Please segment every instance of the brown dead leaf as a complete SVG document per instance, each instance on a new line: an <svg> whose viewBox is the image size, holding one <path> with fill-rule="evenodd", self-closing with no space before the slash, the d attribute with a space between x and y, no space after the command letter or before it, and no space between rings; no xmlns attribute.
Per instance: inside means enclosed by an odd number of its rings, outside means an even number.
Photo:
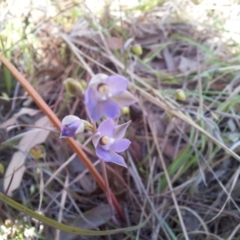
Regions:
<svg viewBox="0 0 240 240"><path fill-rule="evenodd" d="M22 179L24 173L26 168L25 165L25 161L26 157L30 150L32 148L37 145L42 144L47 138L50 132L48 130L40 129L33 129L28 132L20 141L18 147L20 151L15 152L6 171L4 180L3 184L5 192L8 188L8 192L7 195L12 196L13 191L17 189L20 186ZM36 121L35 126L46 128L51 126L49 119L45 116ZM14 174L12 181L11 183L11 179L13 172ZM10 183L10 188L9 186Z"/></svg>
<svg viewBox="0 0 240 240"><path fill-rule="evenodd" d="M177 155L176 151L179 149L176 149L176 146L170 143L167 143L165 147L164 146L163 154L167 156L170 160L172 160L175 158L173 157Z"/></svg>
<svg viewBox="0 0 240 240"><path fill-rule="evenodd" d="M52 89L56 88L56 82L54 81L48 81L44 83L43 83L38 86L38 91L41 96L45 99L50 98L48 97L52 97L52 95L50 93L54 90ZM50 76L49 78L51 79Z"/></svg>
<svg viewBox="0 0 240 240"><path fill-rule="evenodd" d="M168 120L167 119L164 115L162 116L158 113L149 113L148 115L148 119L154 127L155 130L157 135L159 138L163 138L165 135L166 129L168 124Z"/></svg>
<svg viewBox="0 0 240 240"><path fill-rule="evenodd" d="M183 57L182 55L180 58L180 60L178 68L181 72L187 74L191 73L196 72L198 68L198 64L197 61Z"/></svg>
<svg viewBox="0 0 240 240"><path fill-rule="evenodd" d="M114 213L115 212L112 212L110 207L106 204L102 204L104 205L100 205L84 213L82 217L78 219L74 219L74 225L77 227L85 229L94 229L104 224L109 221ZM60 239L68 240L72 240L76 238L76 235L66 233L62 232L61 235Z"/></svg>
<svg viewBox="0 0 240 240"><path fill-rule="evenodd" d="M96 183L91 175L89 175L85 174L80 180L79 182L82 187L86 192L91 193L95 190L97 186L96 187Z"/></svg>
<svg viewBox="0 0 240 240"><path fill-rule="evenodd" d="M108 44L109 49L114 50L118 50L123 49L124 44L124 40L122 38L114 37L113 37L109 36L111 37L106 37L105 39L107 46ZM95 40L94 38L93 40L100 45L104 45L103 44L102 40L100 36L96 36Z"/></svg>
<svg viewBox="0 0 240 240"><path fill-rule="evenodd" d="M129 149L131 153L132 154L134 159L138 160L141 159L141 147L138 141L134 140L132 140L131 144Z"/></svg>
<svg viewBox="0 0 240 240"><path fill-rule="evenodd" d="M112 50L119 50L123 48L124 42L122 38L112 37L108 37L105 39L107 43L109 48Z"/></svg>

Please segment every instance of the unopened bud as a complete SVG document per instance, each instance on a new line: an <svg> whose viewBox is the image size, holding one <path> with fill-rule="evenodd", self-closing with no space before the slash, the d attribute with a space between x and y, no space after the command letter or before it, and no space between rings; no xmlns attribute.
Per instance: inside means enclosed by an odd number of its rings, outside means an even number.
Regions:
<svg viewBox="0 0 240 240"><path fill-rule="evenodd" d="M78 96L78 95L83 93L83 88L80 82L72 78L65 79L63 83L65 88L67 92L68 93L72 96Z"/></svg>
<svg viewBox="0 0 240 240"><path fill-rule="evenodd" d="M124 115L128 115L130 112L130 108L128 107L123 107L121 110L121 114Z"/></svg>
<svg viewBox="0 0 240 240"><path fill-rule="evenodd" d="M137 55L142 55L143 51L142 47L140 47L142 46L138 44L134 44L132 47L132 52Z"/></svg>
<svg viewBox="0 0 240 240"><path fill-rule="evenodd" d="M30 153L31 157L35 160L38 160L45 157L45 150L44 146L40 145L39 145L37 146L36 146L30 149Z"/></svg>
<svg viewBox="0 0 240 240"><path fill-rule="evenodd" d="M60 138L67 138L76 136L78 134L83 132L85 127L84 124L83 120L77 117L78 116L70 115L66 115L62 120L61 133Z"/></svg>
<svg viewBox="0 0 240 240"><path fill-rule="evenodd" d="M36 189L34 185L32 184L30 187L29 191L31 196L34 194Z"/></svg>
<svg viewBox="0 0 240 240"><path fill-rule="evenodd" d="M87 84L85 80L80 80L79 82L83 90L87 89Z"/></svg>
<svg viewBox="0 0 240 240"><path fill-rule="evenodd" d="M176 100L181 101L185 101L186 100L186 96L185 92L181 89L177 89L179 90L176 90L175 95Z"/></svg>

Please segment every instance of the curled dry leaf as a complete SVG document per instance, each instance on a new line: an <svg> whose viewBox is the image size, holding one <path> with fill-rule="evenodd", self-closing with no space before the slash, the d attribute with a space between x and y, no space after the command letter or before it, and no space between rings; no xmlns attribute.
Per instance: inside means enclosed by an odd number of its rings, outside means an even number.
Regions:
<svg viewBox="0 0 240 240"><path fill-rule="evenodd" d="M5 192L8 188L8 192L7 194L8 196L12 196L13 191L17 189L20 186L22 179L24 173L26 168L25 165L25 159L31 148L44 142L45 142L49 134L49 130L39 129L33 129L28 132L20 141L18 145L18 147L20 150L14 153L6 171L3 183L4 189ZM49 120L45 115L44 117L40 118L34 125L39 127L46 128L50 127L51 125L50 121ZM12 173L13 175L14 173L13 178L12 178Z"/></svg>
<svg viewBox="0 0 240 240"><path fill-rule="evenodd" d="M11 118L4 122L0 124L0 128L5 128L11 125L13 125L17 122L16 121L18 118L19 117L26 114L32 116L37 115L35 114L39 113L39 110L28 108L21 108L21 109L18 113L14 114Z"/></svg>

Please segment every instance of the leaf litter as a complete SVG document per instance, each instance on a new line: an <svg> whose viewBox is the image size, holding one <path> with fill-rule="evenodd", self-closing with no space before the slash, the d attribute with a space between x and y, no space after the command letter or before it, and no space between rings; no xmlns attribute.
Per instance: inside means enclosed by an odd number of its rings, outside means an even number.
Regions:
<svg viewBox="0 0 240 240"><path fill-rule="evenodd" d="M12 196L14 190L18 189L21 184L22 180L24 174L26 169L25 162L30 150L37 145L41 144L45 142L49 134L49 130L39 129L35 129L27 132L25 136L21 139L17 147L20 151L15 152L12 157L5 173L3 184L4 188L4 191L8 190L7 194L8 196ZM37 121L35 122L35 126L45 128L52 126L48 118L44 116Z"/></svg>
<svg viewBox="0 0 240 240"><path fill-rule="evenodd" d="M176 109L185 114L230 148L239 143L239 138L231 135L239 130L238 118L239 110L237 94L239 90L230 98L233 91L231 87L235 73L227 69L233 65L239 65L239 59L234 58L229 52L236 52L236 46L231 48L226 44L230 36L212 26L214 19L209 16L223 13L223 6L219 3L217 11L214 1L167 1L146 12L127 12L120 20L110 11L107 16L97 15L86 9L82 9L85 15L79 18L69 32L65 33L75 48L65 47L65 59L59 53L63 42L54 25L43 25L38 30L38 38L46 40L39 49L38 62L41 70L35 75L40 84L39 88L45 100L54 105L54 109L62 116L73 109L73 98L65 99L64 93L60 91L60 83L68 77L89 79L86 66L96 73L104 71L108 72L124 73L128 68L151 87L143 90L159 99L152 89L156 90L167 101L171 101ZM134 89L137 96L144 102L143 106L133 106L130 110L130 117L134 122L128 133L132 140L129 161L133 165L133 170L121 172L110 165L113 172L110 185L115 190L125 207L129 225L138 224L142 213L150 215L156 210L166 221L165 225L157 219L156 215L151 217L151 224L141 229L139 233L142 239L158 238L163 239L182 239L181 225L177 216L177 209L182 215L189 239L226 239L230 236L240 237L236 220L239 212L234 203L238 203L237 189L239 182L236 178L232 180L239 163L189 125L150 102L147 96ZM65 167L43 193L50 201L43 204L50 216L56 216L59 212L60 198L64 185L65 170L70 172L70 182L80 178L79 182L69 186L67 202L68 206L63 209L63 222L78 216L81 211L94 211L95 207L103 203L104 199L98 187L92 186L91 179L78 177L87 169L80 167L74 171ZM70 152L62 142L58 142L54 137L50 137L46 149L46 163L53 162L60 165L69 158ZM177 202L174 206L157 149L160 146L172 183ZM141 57L134 56L128 49L124 50L124 42L132 38L144 49ZM174 101L174 91L180 88L187 93L186 103ZM222 212L222 206L229 197L224 191L223 186L231 186L233 201L228 203ZM18 146L21 151L17 152L23 164L26 158L25 152L29 152L30 148L19 147L19 142ZM58 168L44 168L44 180L49 179L47 174L51 175ZM31 179L31 174L23 167L23 172L17 178L22 184L25 180L21 178L24 173ZM74 112L84 116L81 100ZM105 221L99 222L94 227L113 227ZM154 125L157 141L152 140L154 135L146 118ZM16 116L10 121L4 123L3 128L16 123ZM86 144L86 150L94 161L90 146ZM140 84L130 75L133 85ZM225 20L233 17L228 10L229 16L224 15ZM218 219L208 223L219 212ZM114 20L117 24L110 26L109 20ZM123 64L123 68L119 67L115 58ZM228 67L228 62L231 57L233 62ZM107 209L103 208L103 212L108 216ZM88 138L86 133L80 141ZM17 167L13 165L10 175ZM141 202L141 208L137 203L136 198ZM228 6L224 9L230 9L236 5ZM151 199L144 195L146 190ZM128 238L136 239L134 234ZM86 228L91 227L84 221ZM165 191L162 191L162 186L166 186ZM201 98L204 106L200 106ZM238 154L239 147L234 150ZM37 144L45 143L46 139ZM214 124L218 126L217 133ZM73 51L77 51L80 57ZM199 95L201 89L203 95ZM134 192L134 198L130 190ZM198 85L201 80L202 86ZM57 71L59 67L62 71Z"/></svg>

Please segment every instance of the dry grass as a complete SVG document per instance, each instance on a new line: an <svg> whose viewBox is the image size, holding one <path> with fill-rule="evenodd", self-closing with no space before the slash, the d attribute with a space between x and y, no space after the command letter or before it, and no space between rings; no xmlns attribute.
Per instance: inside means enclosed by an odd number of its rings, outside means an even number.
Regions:
<svg viewBox="0 0 240 240"><path fill-rule="evenodd" d="M130 89L138 99L138 103L132 106L129 114L120 116L120 123L130 119L132 123L127 134L132 143L125 157L129 167L128 170L109 164L107 169L111 188L124 208L126 219L124 226L137 225L149 217L148 223L137 231L117 234L111 237L96 237L96 239L240 239L239 220L239 138L239 34L236 24L240 10L240 5L233 1L160 1L154 5L149 1L143 1L141 5L130 6L121 9L117 2L98 11L89 3L60 2L51 5L43 15L31 15L31 11L22 16L2 2L2 9L12 10L14 15L6 12L1 22L5 36L12 34L10 40L0 36L1 49L15 64L29 80L60 118L70 113L86 118L82 96L75 98L67 96L62 85L63 80L69 77L88 81L93 74L101 72L122 74L130 79ZM77 159L63 141L58 139L58 134L53 131L44 142L31 150L31 154L27 154L26 169L19 189L15 191L12 197L23 204L47 216L62 222L84 228L106 230L119 228L118 219L111 218L105 195L96 184L86 168ZM8 225L12 226L8 239L80 239L86 239L63 233L30 219L4 205L0 215L2 223L2 235L6 234ZM0 97L1 121L3 124L24 107L37 108L3 68L0 72L1 83L0 92L7 92ZM1 167L5 170L18 146L20 137L42 116L37 112L30 117L28 112L18 117L13 124L18 126L5 132L6 125L0 125L3 130L1 135L0 158ZM90 141L90 135L86 133L78 137L79 144L101 172ZM143 52L141 56L134 54L126 43L133 41L141 45ZM14 35L9 29L10 16L21 21ZM177 101L175 95L176 89L182 89L186 96L186 101ZM25 236L33 226L38 236ZM0 173L4 182L4 172Z"/></svg>

